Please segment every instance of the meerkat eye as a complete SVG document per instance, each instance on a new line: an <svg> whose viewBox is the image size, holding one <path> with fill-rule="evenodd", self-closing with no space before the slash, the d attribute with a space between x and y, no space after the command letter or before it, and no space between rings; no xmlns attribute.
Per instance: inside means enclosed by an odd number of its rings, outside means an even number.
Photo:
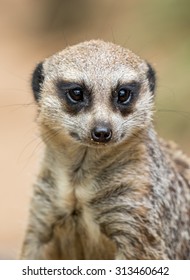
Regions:
<svg viewBox="0 0 190 280"><path fill-rule="evenodd" d="M118 94L117 101L119 103L124 104L124 105L129 103L131 99L132 95L132 90L129 88L121 88L118 90Z"/></svg>
<svg viewBox="0 0 190 280"><path fill-rule="evenodd" d="M74 103L81 102L84 100L83 91L81 88L75 88L71 89L68 89L67 94L66 94L69 100Z"/></svg>

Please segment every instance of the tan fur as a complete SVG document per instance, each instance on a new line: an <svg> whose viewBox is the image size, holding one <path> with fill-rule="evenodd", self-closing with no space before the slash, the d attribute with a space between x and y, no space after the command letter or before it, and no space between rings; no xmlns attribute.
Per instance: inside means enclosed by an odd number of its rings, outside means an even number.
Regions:
<svg viewBox="0 0 190 280"><path fill-rule="evenodd" d="M40 85L40 97L38 101L39 110L37 120L42 138L46 145L44 156L31 201L29 221L21 254L21 259L190 259L190 160L173 144L169 144L159 139L152 125L152 117L154 106L154 95L151 91L147 63L132 52L114 44L101 41L89 41L67 48L61 52L54 55L43 62L43 70L44 80ZM73 113L67 102L60 99L56 85L57 80L62 80L75 83L83 83L91 89L92 103L87 109L82 109L77 113ZM122 114L120 110L111 105L112 92L118 83L124 84L137 81L141 86L137 99L133 102L130 113ZM90 132L99 123L110 124L112 131L111 140L107 143L100 143L93 140Z"/></svg>

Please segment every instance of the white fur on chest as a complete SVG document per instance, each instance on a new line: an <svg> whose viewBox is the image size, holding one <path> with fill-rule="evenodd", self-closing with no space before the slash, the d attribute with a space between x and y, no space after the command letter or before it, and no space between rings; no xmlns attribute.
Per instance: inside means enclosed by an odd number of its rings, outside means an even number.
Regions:
<svg viewBox="0 0 190 280"><path fill-rule="evenodd" d="M58 207L63 208L68 214L74 210L78 207L83 207L90 199L92 197L93 181L87 178L83 180L80 179L76 180L78 179L73 180L73 178L69 177L69 173L67 169L58 167L56 170L56 175L57 195L57 199L56 203Z"/></svg>
<svg viewBox="0 0 190 280"><path fill-rule="evenodd" d="M80 224L80 228L84 228L86 232L95 242L98 241L99 233L100 233L99 226L95 222L94 218L94 214L90 208L89 209L88 203L93 196L93 180L89 178L82 180L80 175L80 180L77 180L77 175L73 183L71 179L68 174L69 174L67 169L57 168L56 173L57 194L56 195L56 205L59 210L64 216L68 217L68 221L74 219L76 228ZM76 217L73 213L79 213Z"/></svg>

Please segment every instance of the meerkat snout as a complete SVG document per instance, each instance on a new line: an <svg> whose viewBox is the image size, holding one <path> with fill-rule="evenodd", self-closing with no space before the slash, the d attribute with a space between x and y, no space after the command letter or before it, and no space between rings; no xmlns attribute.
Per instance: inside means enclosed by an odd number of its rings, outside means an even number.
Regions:
<svg viewBox="0 0 190 280"><path fill-rule="evenodd" d="M102 125L95 126L91 131L91 136L93 141L100 143L106 143L110 141L112 137L112 131L108 124L100 124Z"/></svg>

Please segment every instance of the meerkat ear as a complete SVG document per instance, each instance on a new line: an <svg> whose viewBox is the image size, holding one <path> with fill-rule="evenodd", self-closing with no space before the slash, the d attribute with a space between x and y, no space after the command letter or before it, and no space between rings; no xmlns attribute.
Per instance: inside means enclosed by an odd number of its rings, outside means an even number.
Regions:
<svg viewBox="0 0 190 280"><path fill-rule="evenodd" d="M38 102L41 96L41 87L43 83L44 79L43 68L43 64L42 62L38 64L35 69L32 76L32 83L31 83L34 96L35 100Z"/></svg>
<svg viewBox="0 0 190 280"><path fill-rule="evenodd" d="M155 88L156 84L156 75L154 70L150 64L148 63L147 62L148 69L147 74L147 78L149 82L149 88L152 93L154 93Z"/></svg>

